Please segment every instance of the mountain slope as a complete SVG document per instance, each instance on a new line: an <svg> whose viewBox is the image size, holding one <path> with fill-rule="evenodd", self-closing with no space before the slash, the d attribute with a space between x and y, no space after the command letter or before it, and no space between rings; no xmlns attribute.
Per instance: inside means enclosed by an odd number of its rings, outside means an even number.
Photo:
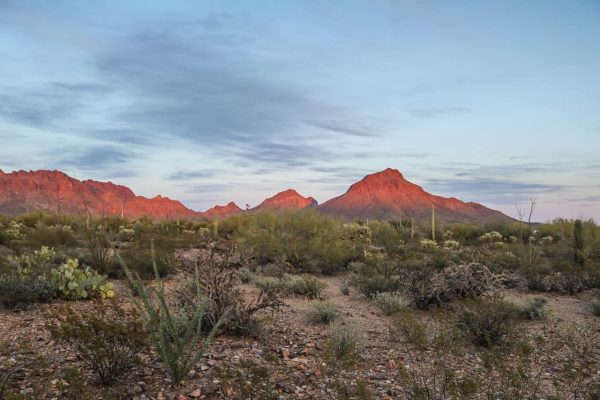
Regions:
<svg viewBox="0 0 600 400"><path fill-rule="evenodd" d="M316 200L311 197L304 197L296 191L292 189L287 189L287 190L280 192L273 196L264 200L264 201L252 210L272 209L276 210L289 209L302 209L310 207L314 207L318 205Z"/></svg>
<svg viewBox="0 0 600 400"><path fill-rule="evenodd" d="M350 186L347 192L320 205L318 209L327 214L346 218L399 219L413 218L417 220L425 220L430 218L432 206L435 207L436 219L448 223L465 221L479 222L510 219L506 215L477 203L467 203L454 198L446 198L430 194L421 187L406 180L398 170L389 168L383 171L368 175L360 181Z"/></svg>
<svg viewBox="0 0 600 400"><path fill-rule="evenodd" d="M202 213L202 216L208 218L213 218L217 217L222 218L241 213L243 210L239 207L233 202L229 202L226 206L217 205L209 209Z"/></svg>
<svg viewBox="0 0 600 400"><path fill-rule="evenodd" d="M169 218L193 218L199 216L196 212L187 208L180 202L161 196L157 196L151 199L141 196L137 196L129 188L109 182L101 182L90 180L80 181L58 171L39 170L41 171L17 171L9 173L0 172L0 213L7 215L14 215L35 210L84 215L88 213L92 215L122 215L126 217L139 217L145 215L156 219Z"/></svg>

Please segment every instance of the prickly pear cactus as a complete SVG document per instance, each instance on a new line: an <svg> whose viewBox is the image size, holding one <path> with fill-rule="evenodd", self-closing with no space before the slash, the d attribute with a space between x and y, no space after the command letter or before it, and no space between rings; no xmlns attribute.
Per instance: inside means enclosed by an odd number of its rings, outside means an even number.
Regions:
<svg viewBox="0 0 600 400"><path fill-rule="evenodd" d="M66 299L75 300L93 298L93 297L108 298L114 297L115 293L112 283L108 283L104 277L93 270L88 266L80 266L77 259L68 259L67 262L58 268L52 270L52 278L57 286L60 296Z"/></svg>

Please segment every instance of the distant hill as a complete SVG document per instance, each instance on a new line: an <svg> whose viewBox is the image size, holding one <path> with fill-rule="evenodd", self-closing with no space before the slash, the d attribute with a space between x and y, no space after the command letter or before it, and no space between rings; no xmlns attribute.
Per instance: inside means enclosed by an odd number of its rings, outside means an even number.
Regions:
<svg viewBox="0 0 600 400"><path fill-rule="evenodd" d="M358 182L354 184L342 195L327 201L317 208L321 211L330 215L347 218L376 219L404 219L427 220L431 218L432 206L435 207L436 219L448 223L464 221L481 222L511 219L499 211L490 209L480 204L471 202L464 202L454 198L447 198L434 195L427 192L421 187L406 180L398 170L389 168L386 170L368 175Z"/></svg>
<svg viewBox="0 0 600 400"><path fill-rule="evenodd" d="M201 213L203 217L211 219L216 217L218 218L222 218L241 213L243 211L237 204L233 202L229 202L226 206L217 205Z"/></svg>
<svg viewBox="0 0 600 400"><path fill-rule="evenodd" d="M318 204L314 198L310 197L304 197L296 191L292 189L287 189L287 190L280 192L273 196L266 199L252 210L276 209L274 210L289 209L302 209L310 207L316 207Z"/></svg>
<svg viewBox="0 0 600 400"><path fill-rule="evenodd" d="M159 195L150 199L142 196L138 196L129 188L109 182L101 182L90 180L80 181L58 171L38 170L40 171L17 171L10 173L0 172L0 213L7 215L15 215L35 210L73 214L102 216L103 215L122 215L126 217L136 217L147 216L158 219L171 218L193 218L198 217L198 213L185 207L182 203Z"/></svg>

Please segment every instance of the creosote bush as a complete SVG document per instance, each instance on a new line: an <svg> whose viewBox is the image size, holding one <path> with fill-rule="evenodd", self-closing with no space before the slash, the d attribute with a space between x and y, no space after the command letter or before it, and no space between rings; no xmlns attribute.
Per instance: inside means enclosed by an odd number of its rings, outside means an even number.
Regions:
<svg viewBox="0 0 600 400"><path fill-rule="evenodd" d="M338 318L340 314L340 309L336 304L329 301L322 301L312 305L309 309L307 313L307 318L310 322L315 323L319 323L328 324L332 322Z"/></svg>
<svg viewBox="0 0 600 400"><path fill-rule="evenodd" d="M489 298L480 298L468 300L455 311L457 327L471 336L474 343L479 346L488 347L498 344L514 331L519 311L517 306L498 297L493 297Z"/></svg>
<svg viewBox="0 0 600 400"><path fill-rule="evenodd" d="M75 312L71 307L67 306L48 315L46 325L54 339L66 344L81 359L93 370L97 373L104 384L110 385L124 376L133 368L141 363L140 355L147 349L147 337L145 333L144 324L139 315L135 310L128 311L113 301L97 302L92 311Z"/></svg>
<svg viewBox="0 0 600 400"><path fill-rule="evenodd" d="M374 304L386 315L391 315L406 310L410 306L410 302L403 293L399 292L382 292L376 294L373 298Z"/></svg>
<svg viewBox="0 0 600 400"><path fill-rule="evenodd" d="M23 308L33 303L45 303L49 302L57 296L57 286L43 276L37 276L14 273L0 274L0 304L6 308L13 309Z"/></svg>
<svg viewBox="0 0 600 400"><path fill-rule="evenodd" d="M321 297L323 292L326 287L326 284L320 280L310 275L299 276L293 275L286 275L282 278L287 288L291 293L313 299Z"/></svg>
<svg viewBox="0 0 600 400"><path fill-rule="evenodd" d="M535 320L540 320L547 319L548 315L548 310L544 307L547 301L544 297L540 296L533 296L527 298L525 304L519 307L519 312L520 316L524 319Z"/></svg>

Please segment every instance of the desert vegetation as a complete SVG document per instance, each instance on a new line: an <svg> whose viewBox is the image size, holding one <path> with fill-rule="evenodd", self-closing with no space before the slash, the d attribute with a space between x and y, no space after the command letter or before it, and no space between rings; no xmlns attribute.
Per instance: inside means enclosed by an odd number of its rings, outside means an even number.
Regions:
<svg viewBox="0 0 600 400"><path fill-rule="evenodd" d="M0 399L89 398L181 399L186 398L288 399L297 398L340 399L596 399L600 394L600 227L593 221L556 220L545 225L514 221L487 225L430 223L416 224L412 221L344 221L307 210L238 214L222 220L164 220L78 217L34 212L12 218L0 217Z"/></svg>

